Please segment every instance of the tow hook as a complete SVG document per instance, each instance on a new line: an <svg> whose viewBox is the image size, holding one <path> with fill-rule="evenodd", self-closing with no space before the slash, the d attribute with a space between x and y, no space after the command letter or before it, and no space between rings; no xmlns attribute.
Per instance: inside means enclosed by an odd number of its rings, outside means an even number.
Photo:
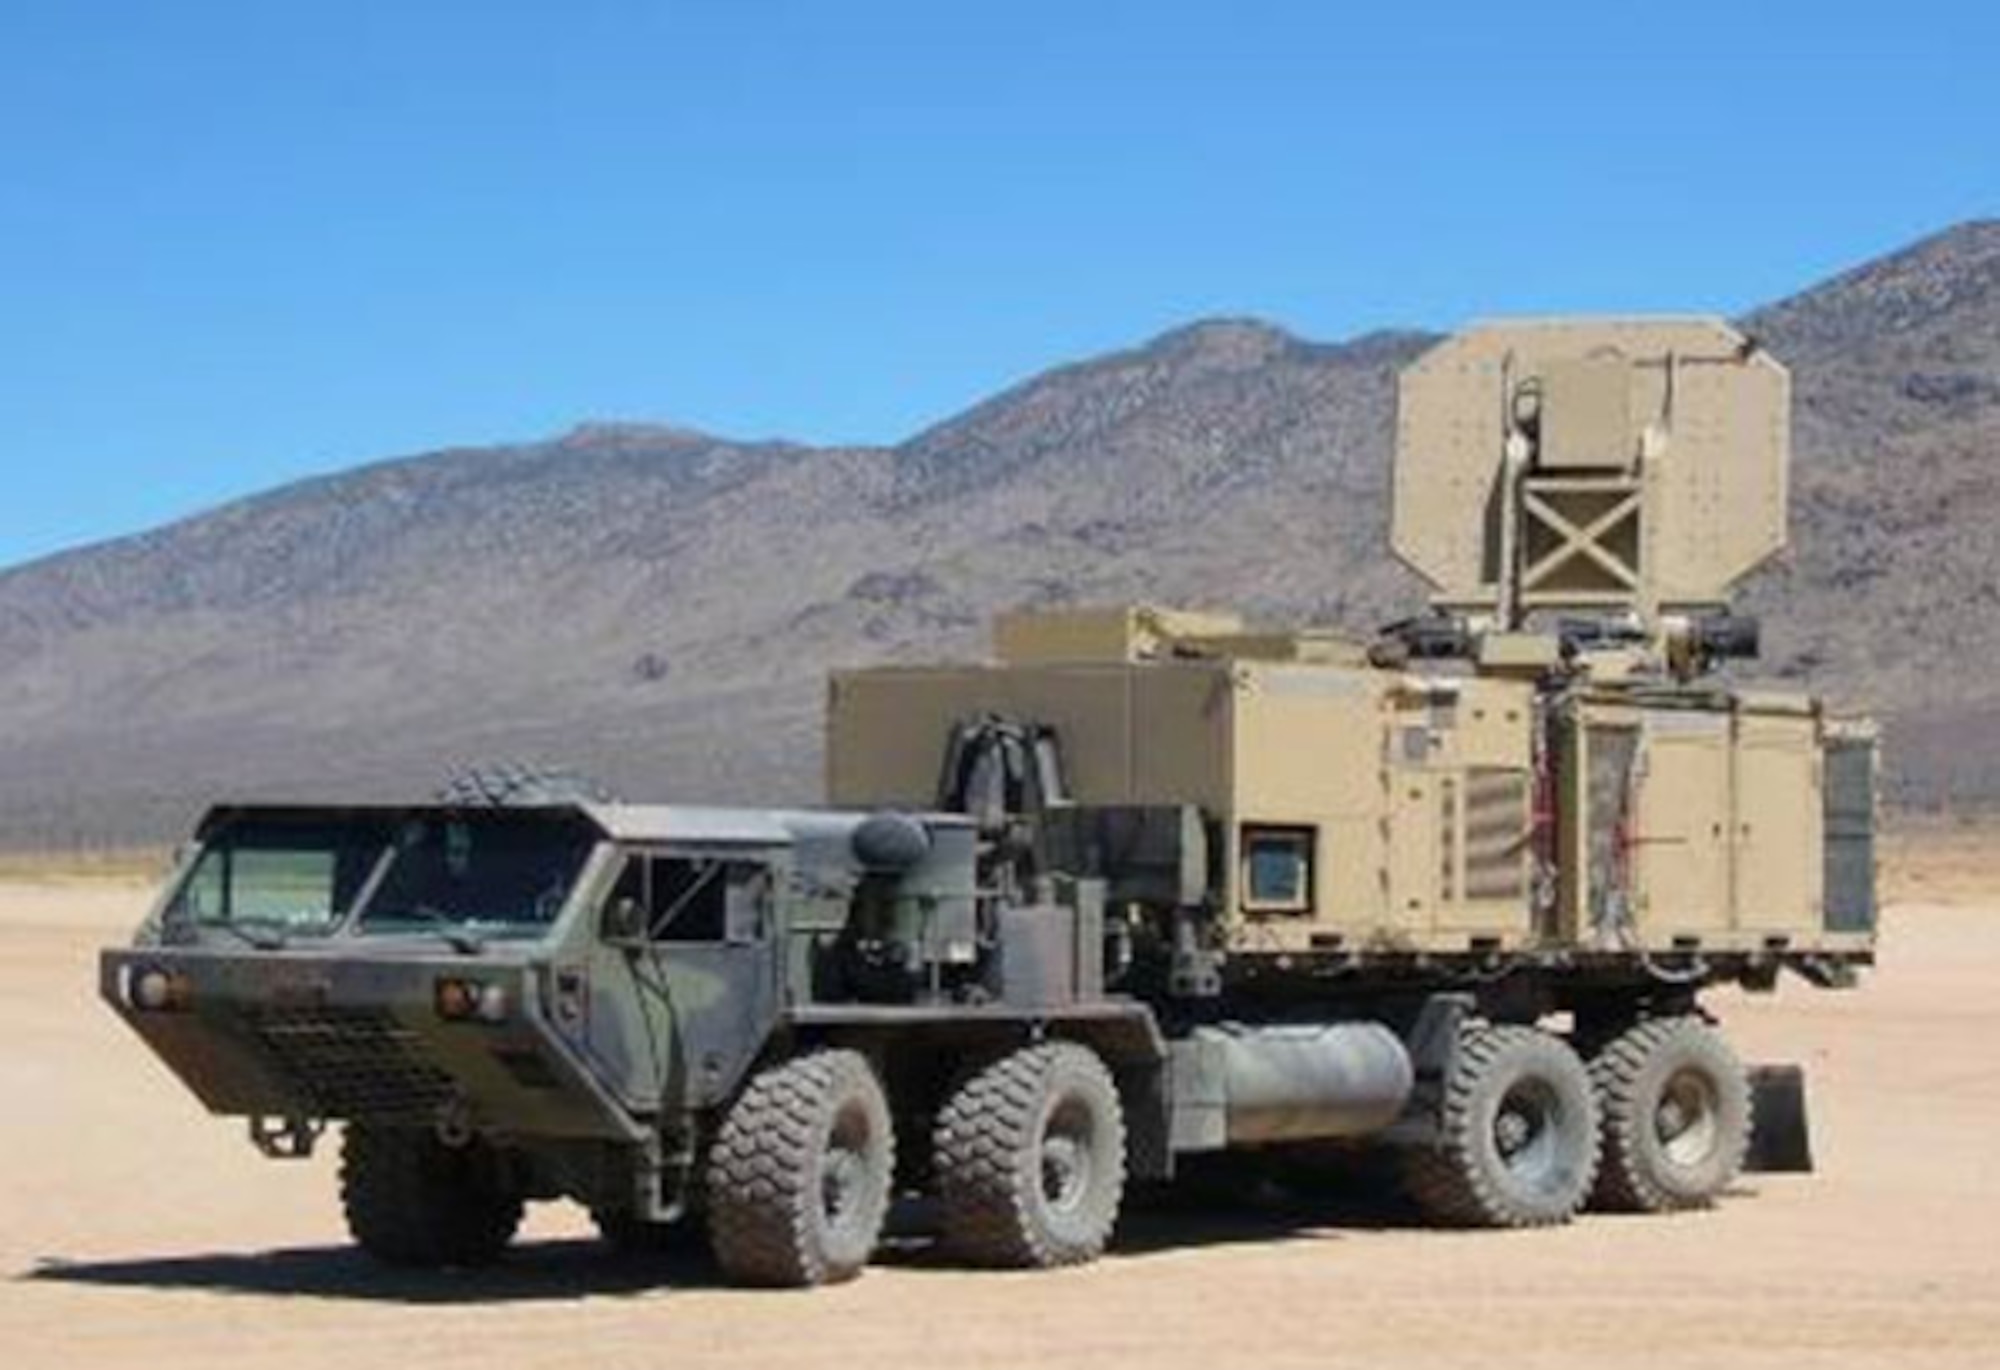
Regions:
<svg viewBox="0 0 2000 1370"><path fill-rule="evenodd" d="M259 1115L248 1119L248 1133L253 1146L266 1157L287 1160L301 1160L309 1158L313 1153L318 1139L325 1129L325 1122L299 1117L275 1118Z"/></svg>
<svg viewBox="0 0 2000 1370"><path fill-rule="evenodd" d="M453 1097L439 1106L433 1124L435 1135L440 1144L451 1149L459 1149L468 1145L474 1138L474 1129L470 1111L463 1097Z"/></svg>

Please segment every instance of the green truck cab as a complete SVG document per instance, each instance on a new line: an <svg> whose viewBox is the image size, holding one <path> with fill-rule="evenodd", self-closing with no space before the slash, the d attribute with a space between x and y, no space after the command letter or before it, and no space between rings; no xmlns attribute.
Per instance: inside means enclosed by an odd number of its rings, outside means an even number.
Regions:
<svg viewBox="0 0 2000 1370"><path fill-rule="evenodd" d="M1150 1014L1136 1003L1075 994L1076 904L1048 903L1005 976L981 942L973 823L963 816L559 803L509 807L225 807L211 811L131 946L103 953L101 994L211 1111L248 1118L252 1140L269 1156L306 1156L329 1120L345 1122L342 1193L350 1230L369 1251L400 1264L488 1261L507 1243L529 1199L571 1198L587 1207L613 1242L647 1246L705 1222L731 1272L754 1283L815 1282L853 1272L872 1248L897 1182L885 1075L894 1074L898 1099L932 1108L964 1059L1003 1056L1066 1026L1114 1060L1163 1057ZM774 1219L755 1173L740 1183L714 1161L734 1114L749 1172L768 1163L772 1110L843 1109L844 1144L813 1151L796 1212ZM805 1214L815 1231L798 1242L773 1240ZM906 1146L904 1175L923 1158Z"/></svg>

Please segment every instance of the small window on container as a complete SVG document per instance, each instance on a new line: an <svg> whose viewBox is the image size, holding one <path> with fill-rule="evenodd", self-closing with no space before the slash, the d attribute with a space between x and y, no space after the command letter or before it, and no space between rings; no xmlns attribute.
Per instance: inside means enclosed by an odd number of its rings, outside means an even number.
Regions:
<svg viewBox="0 0 2000 1370"><path fill-rule="evenodd" d="M1304 827L1245 826L1241 832L1242 906L1249 912L1308 913L1313 909L1315 829Z"/></svg>

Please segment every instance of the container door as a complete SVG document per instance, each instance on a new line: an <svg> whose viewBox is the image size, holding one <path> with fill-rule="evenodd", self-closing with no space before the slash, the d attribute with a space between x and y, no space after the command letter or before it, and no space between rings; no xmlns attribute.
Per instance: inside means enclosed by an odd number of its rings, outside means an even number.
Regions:
<svg viewBox="0 0 2000 1370"><path fill-rule="evenodd" d="M1734 852L1736 924L1746 931L1809 938L1821 925L1821 848L1822 807L1818 755L1813 720L1807 717L1769 717L1745 715L1739 719L1735 757Z"/></svg>
<svg viewBox="0 0 2000 1370"><path fill-rule="evenodd" d="M1727 715L1664 711L1647 715L1643 729L1632 842L1636 888L1635 913L1642 943L1650 947L1668 947L1678 937L1703 937L1727 930L1730 920L1730 739Z"/></svg>

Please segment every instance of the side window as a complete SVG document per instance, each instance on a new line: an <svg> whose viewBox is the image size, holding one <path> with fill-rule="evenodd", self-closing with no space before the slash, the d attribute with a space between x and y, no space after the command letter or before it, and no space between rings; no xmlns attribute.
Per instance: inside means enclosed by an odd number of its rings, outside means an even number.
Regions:
<svg viewBox="0 0 2000 1370"><path fill-rule="evenodd" d="M633 856L629 859L604 906L604 933L610 940L664 942L746 942L756 940L764 932L772 886L769 868L754 862L729 861L714 857Z"/></svg>
<svg viewBox="0 0 2000 1370"><path fill-rule="evenodd" d="M1247 912L1310 914L1313 908L1317 830L1309 827L1246 826L1241 830L1242 904Z"/></svg>
<svg viewBox="0 0 2000 1370"><path fill-rule="evenodd" d="M715 942L724 940L726 925L726 864L717 860L694 858L657 858L650 861L650 894L648 905L648 938L654 941Z"/></svg>
<svg viewBox="0 0 2000 1370"><path fill-rule="evenodd" d="M774 881L771 869L758 863L732 862L728 866L725 896L725 938L732 943L745 943L758 940L768 930Z"/></svg>
<svg viewBox="0 0 2000 1370"><path fill-rule="evenodd" d="M644 939L646 924L646 891L647 861L644 857L632 856L627 858L617 880L601 906L599 917L600 935L608 942L625 943Z"/></svg>
<svg viewBox="0 0 2000 1370"><path fill-rule="evenodd" d="M198 922L219 922L225 917L229 856L226 850L212 847L204 851L174 899L167 913L170 918L191 919Z"/></svg>

